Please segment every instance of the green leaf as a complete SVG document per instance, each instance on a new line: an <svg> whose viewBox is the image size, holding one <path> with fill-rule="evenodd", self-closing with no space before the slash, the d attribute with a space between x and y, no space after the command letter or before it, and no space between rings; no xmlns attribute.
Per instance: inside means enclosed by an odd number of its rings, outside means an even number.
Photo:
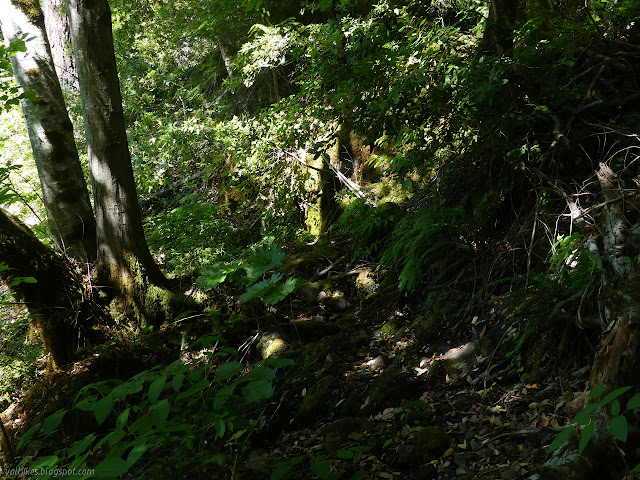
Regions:
<svg viewBox="0 0 640 480"><path fill-rule="evenodd" d="M619 415L621 407L619 402L616 398L611 404L610 409L612 415L615 416Z"/></svg>
<svg viewBox="0 0 640 480"><path fill-rule="evenodd" d="M148 448L148 446L145 442L141 444L135 445L129 453L127 457L126 464L130 467L137 461Z"/></svg>
<svg viewBox="0 0 640 480"><path fill-rule="evenodd" d="M280 462L275 465L273 471L271 475L270 480L280 480L296 465L302 462L304 457L298 456L283 462Z"/></svg>
<svg viewBox="0 0 640 480"><path fill-rule="evenodd" d="M154 380L150 385L148 392L148 397L151 404L155 404L158 400L159 396L162 391L167 379L167 375L162 375Z"/></svg>
<svg viewBox="0 0 640 480"><path fill-rule="evenodd" d="M350 480L363 480L367 477L367 473L363 471L358 471L360 472L356 472L354 475Z"/></svg>
<svg viewBox="0 0 640 480"><path fill-rule="evenodd" d="M282 279L283 275L279 273L274 274L268 279L263 280L251 286L241 295L237 298L242 302L246 302L250 300L264 295L270 292L277 283Z"/></svg>
<svg viewBox="0 0 640 480"><path fill-rule="evenodd" d="M29 440L32 436L40 430L42 426L40 423L37 423L28 430L22 437L18 443L16 447L16 450L20 450Z"/></svg>
<svg viewBox="0 0 640 480"><path fill-rule="evenodd" d="M84 438L73 443L69 448L67 452L67 456L72 456L76 457L85 452L85 451L91 444L97 438L95 434L91 433Z"/></svg>
<svg viewBox="0 0 640 480"><path fill-rule="evenodd" d="M253 368L246 374L239 379L239 382L246 382L260 380L265 380L270 381L275 378L275 373L273 369L264 365L260 365Z"/></svg>
<svg viewBox="0 0 640 480"><path fill-rule="evenodd" d="M239 373L244 367L242 363L238 362L228 362L223 364L218 367L214 381L219 382L227 380Z"/></svg>
<svg viewBox="0 0 640 480"><path fill-rule="evenodd" d="M121 429L116 429L109 433L105 438L110 447L112 447L118 443L124 438L125 438L127 434L128 433Z"/></svg>
<svg viewBox="0 0 640 480"><path fill-rule="evenodd" d="M246 261L242 267L244 268L250 280L256 280L270 270L280 264L285 255L281 248L277 245L265 245L256 249L254 255L248 259Z"/></svg>
<svg viewBox="0 0 640 480"><path fill-rule="evenodd" d="M572 423L577 423L580 425L585 425L591 421L590 415L598 408L598 404L589 404L581 411L576 415L572 421Z"/></svg>
<svg viewBox="0 0 640 480"><path fill-rule="evenodd" d="M157 427L164 427L171 409L171 406L168 399L163 399L156 404L151 407L149 411L150 415L152 416L153 422Z"/></svg>
<svg viewBox="0 0 640 480"><path fill-rule="evenodd" d="M116 421L116 428L119 429L124 429L127 423L130 412L130 408L127 408L119 415Z"/></svg>
<svg viewBox="0 0 640 480"><path fill-rule="evenodd" d="M105 396L95 404L94 409L94 415L98 424L101 425L106 419L113 410L114 402L114 398L111 396Z"/></svg>
<svg viewBox="0 0 640 480"><path fill-rule="evenodd" d="M616 438L621 441L626 442L628 432L627 421L624 416L616 416L610 420L609 424L609 428L612 435Z"/></svg>
<svg viewBox="0 0 640 480"><path fill-rule="evenodd" d="M615 390L606 395L601 402L602 407L603 406L605 405L626 392L632 388L631 386L625 386L627 387L622 387Z"/></svg>
<svg viewBox="0 0 640 480"><path fill-rule="evenodd" d="M45 467L52 467L58 464L59 457L55 455L51 455L33 460L29 468L33 470L39 469Z"/></svg>
<svg viewBox="0 0 640 480"><path fill-rule="evenodd" d="M324 458L317 461L311 463L310 468L314 474L322 479L328 479L331 473L331 468L330 463Z"/></svg>
<svg viewBox="0 0 640 480"><path fill-rule="evenodd" d="M570 426L558 434L552 442L547 449L547 453L552 453L563 445L568 442L571 437L576 430L575 426Z"/></svg>
<svg viewBox="0 0 640 480"><path fill-rule="evenodd" d="M278 284L273 287L268 293L264 295L263 302L267 305L273 305L281 301L291 293L297 289L301 283L302 283L300 279L294 278L289 278L283 283Z"/></svg>
<svg viewBox="0 0 640 480"><path fill-rule="evenodd" d="M208 291L214 288L221 283L225 281L228 275L238 270L240 267L240 263L235 263L225 264L219 263L212 266L202 268L200 271L200 275L195 282L198 287L205 291Z"/></svg>
<svg viewBox="0 0 640 480"><path fill-rule="evenodd" d="M225 422L224 424L224 419L220 418L216 418L213 422L213 426L214 426L216 430L216 434L221 438L224 437L224 433L227 429L227 426Z"/></svg>
<svg viewBox="0 0 640 480"><path fill-rule="evenodd" d="M640 472L640 464L639 464L630 471L632 472Z"/></svg>
<svg viewBox="0 0 640 480"><path fill-rule="evenodd" d="M270 398L273 394L273 388L270 380L258 380L257 381L249 382L242 390L242 395L245 400L250 403L260 400Z"/></svg>
<svg viewBox="0 0 640 480"><path fill-rule="evenodd" d="M67 411L63 409L57 412L46 418L43 422L43 426L42 430L45 436L47 436L54 432L60 424L63 418Z"/></svg>
<svg viewBox="0 0 640 480"><path fill-rule="evenodd" d="M263 360L260 364L269 366L273 368L280 368L293 365L296 363L292 360L287 358L272 357Z"/></svg>
<svg viewBox="0 0 640 480"><path fill-rule="evenodd" d="M96 465L95 470L95 476L99 478L100 477L120 477L129 470L130 466L126 461L119 457L108 457Z"/></svg>
<svg viewBox="0 0 640 480"><path fill-rule="evenodd" d="M635 394L627 403L627 407L626 405L627 410L630 410L635 408L640 407L640 393L637 394Z"/></svg>
<svg viewBox="0 0 640 480"><path fill-rule="evenodd" d="M177 392L178 391L179 391L185 378L183 373L178 373L180 374L175 375L171 383L172 388Z"/></svg>
<svg viewBox="0 0 640 480"><path fill-rule="evenodd" d="M340 458L345 459L349 459L353 458L354 454L354 452L349 448L345 448L347 449L341 449L336 452L337 457Z"/></svg>
<svg viewBox="0 0 640 480"><path fill-rule="evenodd" d="M595 428L595 424L591 423L585 427L581 433L580 437L579 448L580 455L584 450L593 435Z"/></svg>
<svg viewBox="0 0 640 480"><path fill-rule="evenodd" d="M594 387L590 393L589 394L589 398L595 399L601 396L604 390L605 386L605 385L601 383Z"/></svg>

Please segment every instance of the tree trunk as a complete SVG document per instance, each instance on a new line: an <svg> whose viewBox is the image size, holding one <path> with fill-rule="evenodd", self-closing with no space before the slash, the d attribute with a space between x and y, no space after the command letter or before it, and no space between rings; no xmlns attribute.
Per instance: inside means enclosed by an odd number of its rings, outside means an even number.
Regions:
<svg viewBox="0 0 640 480"><path fill-rule="evenodd" d="M32 232L17 219L0 210L0 277L10 288L15 298L24 302L32 316L32 323L42 336L44 349L49 356L49 365L54 368L58 368L70 362L79 339L83 339L90 322L105 318L100 308L84 296L81 283L67 259L51 250L39 241ZM23 277L33 277L38 282L20 281Z"/></svg>
<svg viewBox="0 0 640 480"><path fill-rule="evenodd" d="M602 271L602 292L599 296L605 316L603 324L608 333L603 339L595 356L589 383L591 389L602 382L611 389L627 385L640 386L640 312L638 308L640 301L640 283L634 274L633 260L624 253L631 235L624 214L622 190L618 177L609 166L601 163L596 173L601 187L606 204L600 218L600 230L603 236L604 257L608 259L614 277L609 281Z"/></svg>
<svg viewBox="0 0 640 480"><path fill-rule="evenodd" d="M55 71L44 27L43 15L37 0L22 1L12 0L0 0L0 17L3 35L9 43L26 35L31 39L26 43L27 50L10 58L17 84L25 91L35 91L35 100L23 99L21 103L42 188L44 201L51 230L56 246L62 251L81 262L92 262L96 257L95 234L95 223L86 185L73 136L73 128L68 116L61 89Z"/></svg>
<svg viewBox="0 0 640 480"><path fill-rule="evenodd" d="M169 292L160 287L166 285L166 280L149 252L144 233L126 134L119 80L117 74L111 26L111 14L107 0L65 0L71 28L72 41L78 72L96 214L98 257L96 271L98 278L109 283L124 300L127 313L133 314L141 324L156 323L171 315L173 299Z"/></svg>
<svg viewBox="0 0 640 480"><path fill-rule="evenodd" d="M63 7L63 0L45 0L42 5L45 21L46 30L50 45L55 68L61 85L63 89L77 91L79 87L74 59L70 48L71 40L69 23Z"/></svg>
<svg viewBox="0 0 640 480"><path fill-rule="evenodd" d="M492 50L501 55L513 49L513 30L518 10L518 0L491 0L490 4L488 17L480 46L482 50Z"/></svg>

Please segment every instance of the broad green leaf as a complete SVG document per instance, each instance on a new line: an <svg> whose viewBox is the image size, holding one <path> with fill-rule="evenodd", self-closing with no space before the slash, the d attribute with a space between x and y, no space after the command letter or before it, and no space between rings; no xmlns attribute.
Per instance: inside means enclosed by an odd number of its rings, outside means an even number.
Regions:
<svg viewBox="0 0 640 480"><path fill-rule="evenodd" d="M577 429L573 426L570 426L558 434L552 442L547 449L547 453L552 453L566 443L567 443L575 431Z"/></svg>
<svg viewBox="0 0 640 480"><path fill-rule="evenodd" d="M349 448L345 448L347 449L341 449L336 452L336 456L339 458L345 459L349 459L353 458L354 454L354 452Z"/></svg>
<svg viewBox="0 0 640 480"><path fill-rule="evenodd" d="M619 401L616 399L611 402L610 410L612 415L615 416L619 415L621 407Z"/></svg>
<svg viewBox="0 0 640 480"><path fill-rule="evenodd" d="M634 408L640 407L640 393L637 394L635 394L628 402L626 407L628 411Z"/></svg>
<svg viewBox="0 0 640 480"><path fill-rule="evenodd" d="M246 302L252 299L265 295L271 291L274 286L282 279L283 275L279 273L274 274L268 279L263 280L251 286L241 295L237 298L242 302Z"/></svg>
<svg viewBox="0 0 640 480"><path fill-rule="evenodd" d="M616 416L610 420L609 427L612 435L616 438L621 441L626 442L628 432L627 419L623 416Z"/></svg>
<svg viewBox="0 0 640 480"><path fill-rule="evenodd" d="M310 468L313 473L319 477L324 480L329 478L331 473L331 467L329 462L325 459L322 459L311 463Z"/></svg>
<svg viewBox="0 0 640 480"><path fill-rule="evenodd" d="M122 439L126 437L127 434L128 433L121 429L116 429L109 433L106 437L107 443L108 443L110 447L112 447L122 440Z"/></svg>
<svg viewBox="0 0 640 480"><path fill-rule="evenodd" d="M303 456L298 456L286 461L277 463L274 467L273 471L271 475L270 480L280 480L296 465L297 465L303 461Z"/></svg>
<svg viewBox="0 0 640 480"><path fill-rule="evenodd" d="M258 248L253 256L246 260L243 267L251 281L256 280L267 272L280 264L285 255L281 248L277 245L265 245Z"/></svg>
<svg viewBox="0 0 640 480"><path fill-rule="evenodd" d="M224 282L229 274L237 271L240 267L240 263L235 263L225 264L219 263L212 266L202 268L200 271L201 275L196 279L196 285L204 291L208 291L214 288L221 283Z"/></svg>
<svg viewBox="0 0 640 480"><path fill-rule="evenodd" d="M226 430L226 425L224 419L220 418L216 418L214 421L214 425L216 432L217 436L221 438L223 437Z"/></svg>
<svg viewBox="0 0 640 480"><path fill-rule="evenodd" d="M265 294L263 300L266 305L273 305L279 302L285 298L291 293L297 289L302 282L296 278L288 278L285 282L277 284Z"/></svg>
<svg viewBox="0 0 640 480"><path fill-rule="evenodd" d="M42 426L40 423L33 425L22 437L16 446L16 450L20 450L29 440L32 436L40 430Z"/></svg>
<svg viewBox="0 0 640 480"><path fill-rule="evenodd" d="M602 407L603 406L607 404L613 400L626 392L632 388L631 386L625 386L627 387L622 387L615 390L606 395L601 402Z"/></svg>
<svg viewBox="0 0 640 480"><path fill-rule="evenodd" d="M93 395L88 397L87 397L80 401L80 402L76 404L76 408L83 411L93 411L97 402L97 397Z"/></svg>
<svg viewBox="0 0 640 480"><path fill-rule="evenodd" d="M66 455L76 457L85 452L85 451L91 444L97 438L95 434L91 433L84 438L73 443L69 448Z"/></svg>
<svg viewBox="0 0 640 480"><path fill-rule="evenodd" d="M358 471L360 472L356 472L354 475L350 480L363 480L367 477L367 473L363 471Z"/></svg>
<svg viewBox="0 0 640 480"><path fill-rule="evenodd" d="M116 428L119 429L124 429L127 423L130 412L130 408L127 408L119 415L116 421Z"/></svg>
<svg viewBox="0 0 640 480"><path fill-rule="evenodd" d="M604 390L605 386L605 385L601 383L594 387L589 394L589 398L595 399L601 396Z"/></svg>
<svg viewBox="0 0 640 480"><path fill-rule="evenodd" d="M635 467L631 470L631 471L635 473L636 472L640 472L640 464L639 464Z"/></svg>
<svg viewBox="0 0 640 480"><path fill-rule="evenodd" d="M151 404L155 404L157 402L160 395L162 391L167 379L167 375L162 375L154 380L150 385L148 392L148 397Z"/></svg>
<svg viewBox="0 0 640 480"><path fill-rule="evenodd" d="M168 399L164 399L153 405L150 409L150 415L152 415L153 423L158 427L164 427L171 409L171 406Z"/></svg>
<svg viewBox="0 0 640 480"><path fill-rule="evenodd" d="M120 477L129 470L130 466L126 461L119 457L108 457L96 465L95 470L95 476L99 478L102 477Z"/></svg>
<svg viewBox="0 0 640 480"><path fill-rule="evenodd" d="M264 365L260 365L255 367L248 372L239 379L238 378L239 383L252 381L259 380L267 380L269 381L275 379L275 373L273 369Z"/></svg>
<svg viewBox="0 0 640 480"><path fill-rule="evenodd" d="M585 425L591 421L591 414L598 408L598 404L589 404L581 411L576 415L572 421L572 423L577 423L580 425Z"/></svg>
<svg viewBox="0 0 640 480"><path fill-rule="evenodd" d="M185 378L183 373L178 373L180 374L175 375L171 383L172 388L177 392L178 391L179 391Z"/></svg>
<svg viewBox="0 0 640 480"><path fill-rule="evenodd" d="M52 467L58 464L59 457L55 455L38 458L32 461L30 467L33 470L39 469L45 467Z"/></svg>
<svg viewBox="0 0 640 480"><path fill-rule="evenodd" d="M55 413L48 417L43 421L42 428L43 433L47 436L54 432L60 424L67 411L63 409Z"/></svg>
<svg viewBox="0 0 640 480"><path fill-rule="evenodd" d="M257 381L253 381L244 386L242 390L242 395L244 399L248 402L254 402L259 400L266 399L270 398L273 394L273 388L270 380L258 380Z"/></svg>
<svg viewBox="0 0 640 480"><path fill-rule="evenodd" d="M242 363L238 362L228 362L223 364L218 367L214 381L219 382L227 380L239 373L244 367Z"/></svg>
<svg viewBox="0 0 640 480"><path fill-rule="evenodd" d="M114 398L110 396L105 396L96 403L94 407L94 415L98 424L101 425L111 413L113 409L114 403Z"/></svg>
<svg viewBox="0 0 640 480"><path fill-rule="evenodd" d="M286 358L272 357L263 360L260 364L269 366L273 368L280 368L288 366L294 365L295 362L293 360Z"/></svg>
<svg viewBox="0 0 640 480"><path fill-rule="evenodd" d="M138 444L134 446L130 452L127 457L126 464L130 467L137 461L148 448L148 446L145 442L141 444Z"/></svg>
<svg viewBox="0 0 640 480"><path fill-rule="evenodd" d="M585 427L581 433L580 437L579 448L579 453L582 453L593 435L595 428L595 424L591 423Z"/></svg>

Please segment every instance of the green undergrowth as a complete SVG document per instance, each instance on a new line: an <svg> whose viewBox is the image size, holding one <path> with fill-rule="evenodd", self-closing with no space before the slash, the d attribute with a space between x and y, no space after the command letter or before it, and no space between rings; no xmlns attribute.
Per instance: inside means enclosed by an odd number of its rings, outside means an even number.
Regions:
<svg viewBox="0 0 640 480"><path fill-rule="evenodd" d="M141 478L156 478L171 472L186 475L190 472L200 473L234 463L235 457L253 431L265 401L272 396L277 370L294 363L286 359L271 358L250 366L229 359L237 352L227 348L216 349L215 337L200 338L194 345L201 344L204 357L191 363L178 360L167 366L159 366L144 371L125 381L116 379L86 385L78 393L68 407L60 410L32 426L22 437L15 449L20 458L16 468L43 468L52 473L39 476L42 480L54 477L56 469L76 469L79 474L69 474L64 478L73 479L119 477L126 474ZM143 460L149 456L163 458L150 469Z"/></svg>

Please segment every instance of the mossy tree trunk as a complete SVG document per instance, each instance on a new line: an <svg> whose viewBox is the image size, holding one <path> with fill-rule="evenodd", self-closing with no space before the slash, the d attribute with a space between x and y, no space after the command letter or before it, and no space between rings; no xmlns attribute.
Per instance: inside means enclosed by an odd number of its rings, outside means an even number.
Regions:
<svg viewBox="0 0 640 480"><path fill-rule="evenodd" d="M85 263L94 261L96 256L96 242L95 222L85 181L74 140L73 129L54 67L51 52L45 31L43 13L37 0L0 0L0 18L3 36L10 42L21 39L25 35L30 38L25 52L21 52L10 58L16 81L23 91L34 91L35 99L23 99L21 103L42 189L44 202L53 238L58 249L79 261Z"/></svg>
<svg viewBox="0 0 640 480"><path fill-rule="evenodd" d="M65 257L53 251L40 242L30 230L14 217L0 210L0 259L10 269L0 268L0 277L10 288L15 298L25 304L32 316L32 323L41 335L45 351L49 356L50 366L58 368L70 362L79 339L83 338L88 327L94 322L107 318L100 308L84 295L82 285L72 266ZM19 277L34 277L38 283L21 281Z"/></svg>
<svg viewBox="0 0 640 480"><path fill-rule="evenodd" d="M126 134L121 94L115 59L110 10L107 0L64 0L70 23L72 41L78 72L96 216L98 261L95 269L98 279L111 285L124 302L125 312L136 317L141 325L157 323L172 315L174 300L173 295L165 289L166 279L150 254L144 233Z"/></svg>

